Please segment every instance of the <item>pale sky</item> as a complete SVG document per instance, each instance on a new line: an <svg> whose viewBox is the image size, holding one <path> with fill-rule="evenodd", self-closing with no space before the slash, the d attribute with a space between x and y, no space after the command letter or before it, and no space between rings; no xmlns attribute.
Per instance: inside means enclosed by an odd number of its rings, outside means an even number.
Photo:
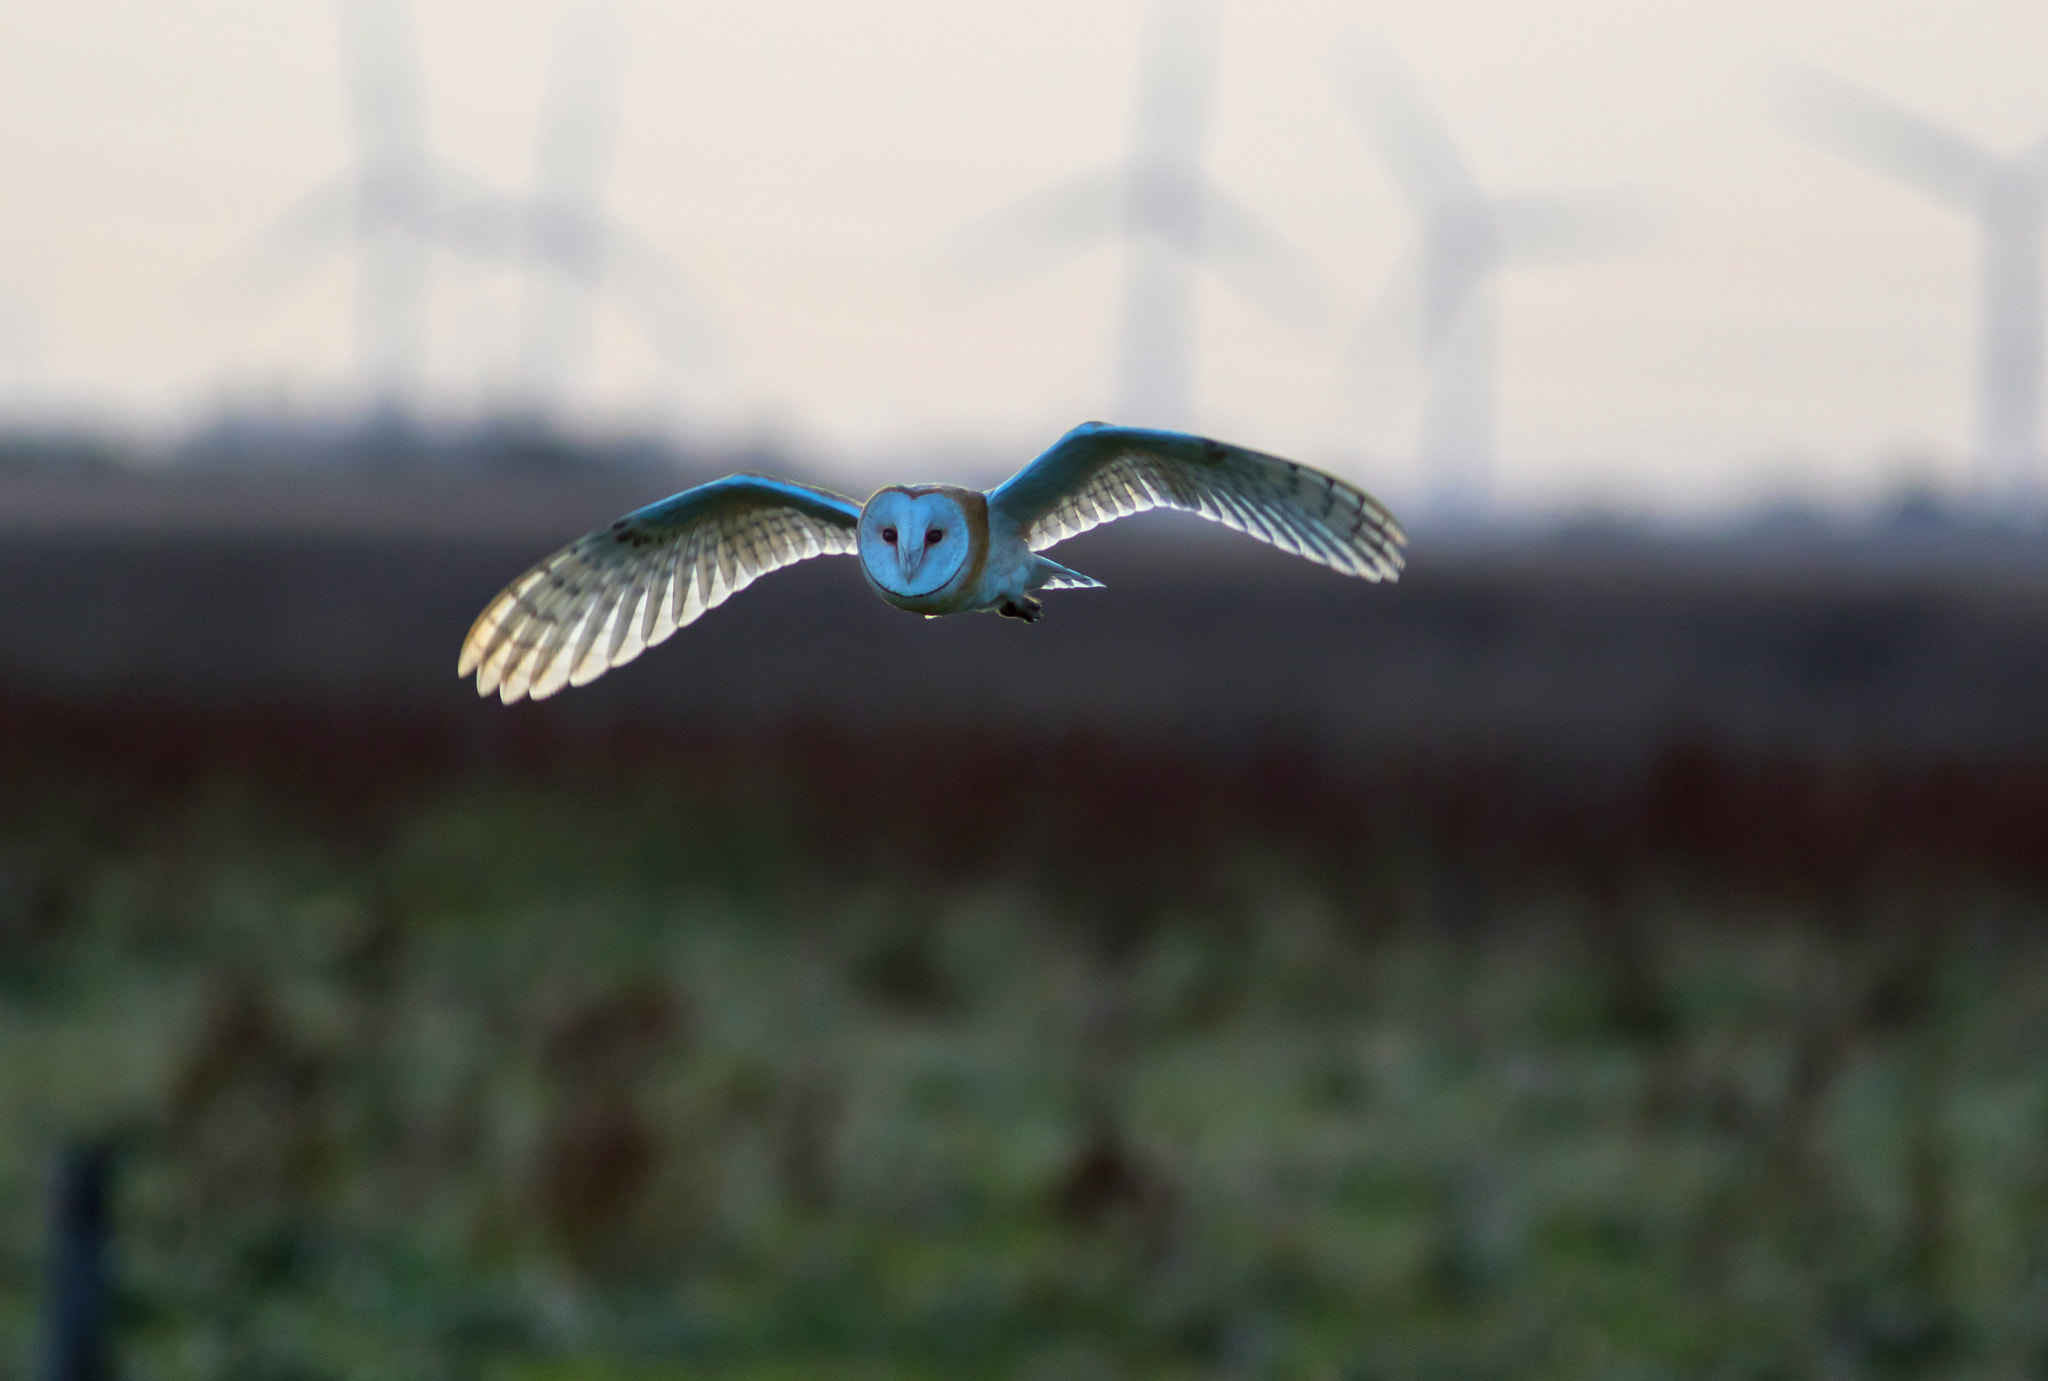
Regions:
<svg viewBox="0 0 2048 1381"><path fill-rule="evenodd" d="M1798 141L1773 121L1765 86L1782 64L1810 64L1874 89L2003 154L2048 132L2048 15L2023 0L1412 0L1224 0L1208 167L1214 179L1308 252L1346 296L1321 332L1289 333L1211 279L1201 288L1195 422L1202 431L1334 467L1396 498L1410 491L1418 380L1396 351L1368 352L1368 378L1346 373L1346 339L1412 244L1413 222L1332 81L1332 54L1347 32L1377 28L1406 59L1490 189L1627 189L1657 210L1657 238L1607 261L1509 272L1502 285L1501 491L1510 502L1699 509L1785 494L1853 503L1908 477L1960 487L1970 424L1975 233L1961 216ZM592 420L656 419L686 437L775 440L828 474L942 477L947 456L1027 456L1067 426L1111 408L1122 256L1104 246L1019 282L975 282L948 271L946 237L982 214L1121 154L1127 143L1145 0L758 0L719 4L621 0L628 46L609 208L685 272L717 335L714 353L678 372L609 311L575 405ZM232 304L208 289L249 239L351 157L333 14L325 0L0 0L0 401L15 414L96 416L148 432L184 425L225 401L333 409L353 388L349 261L338 258L294 286ZM512 187L526 179L557 16L557 0L417 0L432 141L442 158ZM482 406L509 371L516 285L505 272L454 265L435 282L432 404L452 414Z"/></svg>

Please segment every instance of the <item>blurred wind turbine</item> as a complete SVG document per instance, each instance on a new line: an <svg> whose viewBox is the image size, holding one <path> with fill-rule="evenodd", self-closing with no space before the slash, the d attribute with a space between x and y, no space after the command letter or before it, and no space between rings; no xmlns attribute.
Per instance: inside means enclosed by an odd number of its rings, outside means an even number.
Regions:
<svg viewBox="0 0 2048 1381"><path fill-rule="evenodd" d="M1116 417L1128 423L1184 429L1191 421L1196 263L1206 265L1284 324L1305 327L1318 323L1325 292L1320 275L1304 256L1208 180L1203 168L1216 31L1214 0L1155 0L1147 25L1146 56L1134 103L1131 151L1124 161L1053 186L972 224L957 237L969 267L1006 269L1011 274L1040 270L1107 239L1125 239L1127 252L1119 343Z"/></svg>
<svg viewBox="0 0 2048 1381"><path fill-rule="evenodd" d="M1419 241L1378 309L1414 336L1426 374L1416 450L1421 479L1440 515L1470 520L1491 507L1496 465L1500 329L1497 279L1506 268L1577 261L1608 255L1639 241L1643 232L1640 215L1605 198L1576 194L1492 194L1482 188L1450 132L1405 64L1383 40L1360 38L1343 54L1338 79L1366 138L1375 146L1418 221ZM1361 337L1375 324L1370 317L1360 328Z"/></svg>
<svg viewBox="0 0 2048 1381"><path fill-rule="evenodd" d="M452 208L446 225L451 243L471 253L517 263L523 276L516 375L524 406L544 411L562 404L591 345L591 308L596 297L609 292L656 354L672 365L702 354L706 331L680 273L664 254L608 217L603 192L613 162L622 61L621 26L613 0L580 0L562 9L536 143L530 191L523 197L492 193L469 195Z"/></svg>
<svg viewBox="0 0 2048 1381"><path fill-rule="evenodd" d="M609 286L660 356L671 362L694 351L699 334L689 321L680 277L660 252L606 219L601 203L616 118L611 101L619 68L616 29L607 0L585 0L564 16L535 156L533 189L526 197L503 193L435 157L429 144L423 86L407 0L335 0L355 154L352 168L320 184L268 227L231 267L247 286L273 286L298 278L338 254L354 252L357 270L355 330L359 366L373 413L390 421L416 411L426 365L432 255L443 248L527 271L519 332L518 383L542 407L558 402L589 337L587 297Z"/></svg>
<svg viewBox="0 0 2048 1381"><path fill-rule="evenodd" d="M423 89L406 0L335 0L345 87L355 149L352 167L315 187L265 229L232 267L259 287L298 278L336 255L353 251L356 259L355 333L358 367L374 411L389 418L414 409L425 359L430 256L445 205L474 183L438 162L429 150Z"/></svg>
<svg viewBox="0 0 2048 1381"><path fill-rule="evenodd" d="M1778 94L1781 114L1799 133L1874 172L1914 188L1976 219L1980 238L1978 374L1973 462L1981 495L1990 500L2033 498L2043 452L2044 348L2044 230L2048 230L2048 136L2016 156L2001 156L1912 112L1822 72L1800 71L1787 75Z"/></svg>

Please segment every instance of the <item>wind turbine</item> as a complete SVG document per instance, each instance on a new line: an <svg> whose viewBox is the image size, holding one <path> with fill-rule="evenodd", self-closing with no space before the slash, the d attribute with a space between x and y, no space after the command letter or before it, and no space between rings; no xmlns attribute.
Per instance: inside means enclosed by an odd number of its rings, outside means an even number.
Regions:
<svg viewBox="0 0 2048 1381"><path fill-rule="evenodd" d="M1216 27L1214 0L1155 0L1147 22L1146 53L1135 97L1130 151L1123 161L1057 184L968 227L960 238L973 246L968 257L981 264L1025 258L1035 270L1111 238L1124 240L1126 256L1118 352L1116 417L1125 422L1183 428L1191 421L1196 317L1194 268L1205 264L1288 324L1311 323L1319 313L1321 278L1304 257L1211 182L1204 169Z"/></svg>
<svg viewBox="0 0 2048 1381"><path fill-rule="evenodd" d="M620 25L613 0L573 0L561 13L534 154L530 187L523 196L484 191L463 197L450 209L445 228L451 243L466 252L515 264L523 276L518 335L517 379L522 410L545 412L563 402L591 342L590 310L596 297L609 294L659 356L672 364L701 354L705 329L682 275L662 252L612 219L604 208L604 190L612 163L622 59Z"/></svg>
<svg viewBox="0 0 2048 1381"><path fill-rule="evenodd" d="M1606 253L1635 238L1613 211L1580 194L1494 194L1483 188L1445 123L1405 64L1383 41L1360 39L1342 57L1338 79L1364 134L1375 147L1418 222L1419 241L1391 288L1390 303L1413 329L1426 374L1416 453L1424 485L1440 515L1466 521L1481 516L1493 505L1500 367L1498 279L1509 268L1582 259Z"/></svg>
<svg viewBox="0 0 2048 1381"><path fill-rule="evenodd" d="M297 277L338 254L353 252L356 260L355 334L358 360L373 415L391 423L416 411L427 354L432 257L445 249L527 270L519 336L520 383L543 407L558 400L588 333L585 298L609 286L663 358L676 359L695 347L679 276L660 252L606 218L600 193L609 166L617 53L603 0L588 0L563 20L549 97L536 147L533 191L524 196L503 193L434 156L428 140L423 86L406 0L335 0L355 154L351 168L321 183L261 233L241 264L274 281Z"/></svg>
<svg viewBox="0 0 2048 1381"><path fill-rule="evenodd" d="M353 252L356 261L355 342L359 370L373 413L389 420L414 411L425 360L430 260L443 214L451 199L474 188L474 181L440 163L429 151L424 95L406 0L337 0L335 9L354 150L352 166L320 183L262 231L235 266L245 276L277 282L298 277L339 254Z"/></svg>
<svg viewBox="0 0 2048 1381"><path fill-rule="evenodd" d="M1804 135L1872 171L1916 189L1977 220L1980 249L1978 372L1973 463L1980 492L1988 500L2032 500L2043 453L2044 323L2044 231L2048 231L2048 135L2017 155L2003 156L1862 89L1816 71L1792 74L1780 92L1781 113Z"/></svg>

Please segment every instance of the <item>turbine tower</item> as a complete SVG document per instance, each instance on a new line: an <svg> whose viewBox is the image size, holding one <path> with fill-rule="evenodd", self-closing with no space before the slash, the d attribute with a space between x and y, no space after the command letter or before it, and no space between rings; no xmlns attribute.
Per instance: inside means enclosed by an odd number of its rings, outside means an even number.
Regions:
<svg viewBox="0 0 2048 1381"><path fill-rule="evenodd" d="M1117 356L1116 417L1123 422L1177 428L1189 426L1193 410L1196 265L1206 265L1288 325L1314 322L1322 296L1320 277L1304 257L1209 181L1204 166L1216 29L1215 0L1155 0L1147 20L1146 55L1135 95L1130 151L1122 162L1053 186L968 227L961 236L975 265L1011 267L1022 258L1034 271L1112 237L1124 240L1126 256Z"/></svg>
<svg viewBox="0 0 2048 1381"><path fill-rule="evenodd" d="M428 151L424 95L409 13L400 0L341 0L337 15L358 153L354 174L356 235L359 259L356 312L361 368L375 408L400 413L414 407L424 363L429 258L441 181Z"/></svg>
<svg viewBox="0 0 2048 1381"><path fill-rule="evenodd" d="M356 262L354 329L358 370L372 413L392 420L416 410L425 363L430 260L448 202L475 184L436 161L428 146L423 90L406 0L337 0L335 9L354 152L350 168L323 181L258 234L232 266L245 281L269 280L271 288L302 276L338 254L353 252Z"/></svg>
<svg viewBox="0 0 2048 1381"><path fill-rule="evenodd" d="M1484 515L1494 500L1500 367L1498 279L1510 267L1581 260L1610 252L1635 238L1614 210L1578 194L1495 194L1483 189L1446 125L1401 59L1383 42L1361 39L1350 48L1339 68L1340 84L1366 137L1374 145L1416 219L1420 240L1389 291L1413 333L1426 374L1418 428L1417 461L1425 488L1440 515L1467 521Z"/></svg>
<svg viewBox="0 0 2048 1381"><path fill-rule="evenodd" d="M2048 136L2016 156L2001 156L1968 139L1846 82L1815 72L1796 73L1781 92L1781 108L1789 123L1809 138L1883 176L1907 185L1977 220L1980 247L1977 388L1972 462L1980 497L1990 502L2030 502L2035 498L2043 452L2044 350L2044 231L2048 231Z"/></svg>
<svg viewBox="0 0 2048 1381"><path fill-rule="evenodd" d="M606 0L586 0L562 11L535 150L527 214L527 265L520 322L518 367L520 388L529 402L545 407L559 405L590 342L589 290L603 275L604 188L610 171L616 126L615 94L621 66L615 14Z"/></svg>
<svg viewBox="0 0 2048 1381"><path fill-rule="evenodd" d="M1150 54L1136 94L1125 194L1126 262L1116 398L1123 417L1186 428L1192 415L1196 286L1191 263L1203 253L1203 168L1214 63L1216 16L1213 5L1199 0L1159 0L1151 16Z"/></svg>
<svg viewBox="0 0 2048 1381"><path fill-rule="evenodd" d="M44 342L45 328L41 304L37 299L24 295L16 295L0 287L0 424L15 420L35 404Z"/></svg>

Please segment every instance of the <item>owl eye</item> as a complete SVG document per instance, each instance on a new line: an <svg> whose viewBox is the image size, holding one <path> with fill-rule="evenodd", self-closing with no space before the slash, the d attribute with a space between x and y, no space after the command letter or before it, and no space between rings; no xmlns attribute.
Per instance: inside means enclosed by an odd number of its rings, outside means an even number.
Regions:
<svg viewBox="0 0 2048 1381"><path fill-rule="evenodd" d="M927 531L926 536L926 541L928 545L937 545L943 538L944 534L942 530L934 528Z"/></svg>
<svg viewBox="0 0 2048 1381"><path fill-rule="evenodd" d="M893 527L884 527L881 531L882 538L886 543L893 544L897 541L897 530Z"/></svg>

